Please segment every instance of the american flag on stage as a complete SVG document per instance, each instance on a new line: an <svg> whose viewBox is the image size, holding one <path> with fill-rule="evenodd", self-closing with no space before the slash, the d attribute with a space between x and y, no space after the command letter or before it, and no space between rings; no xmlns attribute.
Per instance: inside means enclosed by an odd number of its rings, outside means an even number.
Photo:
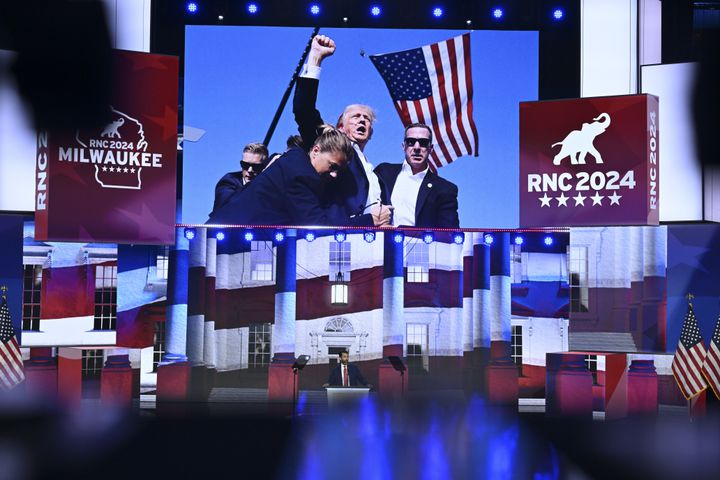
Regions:
<svg viewBox="0 0 720 480"><path fill-rule="evenodd" d="M717 398L720 399L720 317L719 317L715 327L714 333L709 347L708 348L702 371L708 383L713 390Z"/></svg>
<svg viewBox="0 0 720 480"><path fill-rule="evenodd" d="M10 390L23 381L25 377L23 369L23 362L11 320L8 305L5 297L3 296L0 306L0 390Z"/></svg>
<svg viewBox="0 0 720 480"><path fill-rule="evenodd" d="M680 337L671 366L673 375L685 398L689 400L703 391L708 387L702 372L702 367L705 360L706 353L700 333L697 321L694 315L693 309L690 303L684 319Z"/></svg>
<svg viewBox="0 0 720 480"><path fill-rule="evenodd" d="M473 92L470 43L470 33L414 49L380 55L369 56L385 82L404 125L419 122L432 126L435 147L431 155L432 167L436 169L464 155L477 156L478 136L473 117Z"/></svg>

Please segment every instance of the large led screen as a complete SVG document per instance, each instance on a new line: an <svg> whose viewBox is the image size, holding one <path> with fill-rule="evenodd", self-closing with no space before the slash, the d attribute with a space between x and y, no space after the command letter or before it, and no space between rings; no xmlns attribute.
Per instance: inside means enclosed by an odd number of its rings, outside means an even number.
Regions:
<svg viewBox="0 0 720 480"><path fill-rule="evenodd" d="M368 175L375 168L384 204L394 204L394 224L423 227L508 228L518 227L518 102L537 100L538 68L538 33L527 31L486 31L354 29L321 29L319 33L335 41L335 53L323 61L317 88L316 106L324 122L335 125L347 105L367 104L377 113L371 137L361 152L368 163L362 163L355 149L344 151L364 168L353 172ZM327 225L364 225L358 218L372 199L356 200L358 213L337 208L346 192L343 176L354 174L346 162L339 162L338 178L318 174L318 153L328 153L327 144L294 148L245 185L241 165L244 147L253 142L262 143L303 52L311 37L312 28L188 26L186 31L184 115L182 222L192 224L207 223L212 211L217 224L274 224L279 218L292 225L317 224L318 219L327 219ZM434 113L423 107L422 120L432 125L434 156L427 155L432 166L423 176L423 169L401 168L407 156L417 155L420 163L426 148L417 140L407 150L401 112L390 93L422 97L422 90L444 84L447 92L457 99L470 92L453 79L463 67L462 48L469 52L466 80L472 77L472 118L477 136L477 156L465 154L452 158L458 147L445 133L459 129L453 125L437 128L430 119L453 120L453 105L437 100ZM269 155L288 151L287 138L299 132L293 113L294 90L267 145ZM438 52L458 62L439 60L444 68L436 68L424 53ZM425 136L423 128L408 132L408 139ZM293 210L293 216L276 216L278 209ZM466 135L472 143L474 132L466 120ZM392 65L410 58L399 70ZM304 191L300 201L294 195L297 189ZM307 100L307 80L301 97ZM302 211L315 212L303 218ZM298 179L299 187L287 179ZM452 45L445 41L459 37ZM378 71L384 70L387 83Z"/></svg>

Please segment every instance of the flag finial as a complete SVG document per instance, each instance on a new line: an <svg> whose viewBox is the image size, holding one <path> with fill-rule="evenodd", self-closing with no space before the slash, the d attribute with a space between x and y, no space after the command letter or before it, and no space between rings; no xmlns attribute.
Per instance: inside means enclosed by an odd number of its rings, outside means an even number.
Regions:
<svg viewBox="0 0 720 480"><path fill-rule="evenodd" d="M4 285L2 285L1 287L0 285L0 290L2 298L6 299L6 293L8 289L8 287Z"/></svg>
<svg viewBox="0 0 720 480"><path fill-rule="evenodd" d="M695 296L691 293L689 293L684 297L686 297L690 306L692 306L692 300L693 300Z"/></svg>

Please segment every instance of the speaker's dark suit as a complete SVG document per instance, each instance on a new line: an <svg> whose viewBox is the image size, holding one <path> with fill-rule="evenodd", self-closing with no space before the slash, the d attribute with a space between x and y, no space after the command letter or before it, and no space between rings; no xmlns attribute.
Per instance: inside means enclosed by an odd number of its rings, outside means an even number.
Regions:
<svg viewBox="0 0 720 480"><path fill-rule="evenodd" d="M326 208L322 207L320 200L325 185L324 181L311 164L308 154L299 148L292 148L230 198L229 202L212 213L207 223L218 224L291 225L373 226L372 215L362 215L350 219Z"/></svg>
<svg viewBox="0 0 720 480"><path fill-rule="evenodd" d="M368 199L369 183L361 162L355 152L349 163L348 168L339 174L336 180L326 188L323 197L323 203L333 210L335 216L341 215L348 217L362 213ZM293 102L293 111L300 135L306 149L310 149L319 135L318 127L324 123L316 107L316 103L319 80L310 78L298 77Z"/></svg>
<svg viewBox="0 0 720 480"><path fill-rule="evenodd" d="M430 228L459 228L458 205L458 190L456 185L440 177L429 170L425 176L419 190L415 206L415 226ZM380 180L387 199L391 200L394 187L403 164L396 164L382 163L375 168L375 172Z"/></svg>
<svg viewBox="0 0 720 480"><path fill-rule="evenodd" d="M348 372L349 386L367 386L368 384L362 375L358 367L351 363L348 363ZM341 364L338 364L331 372L327 383L331 386L343 386L341 371Z"/></svg>
<svg viewBox="0 0 720 480"><path fill-rule="evenodd" d="M228 202L232 195L244 187L242 176L242 171L235 172L230 172L224 175L217 183L215 189L215 196L213 208L213 212L217 210Z"/></svg>

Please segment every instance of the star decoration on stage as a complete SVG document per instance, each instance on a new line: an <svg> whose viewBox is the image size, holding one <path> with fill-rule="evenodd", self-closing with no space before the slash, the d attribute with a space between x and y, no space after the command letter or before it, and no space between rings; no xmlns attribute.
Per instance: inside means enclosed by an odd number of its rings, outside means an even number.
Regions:
<svg viewBox="0 0 720 480"><path fill-rule="evenodd" d="M608 196L608 197L610 200L610 205L620 205L619 199L623 197L621 195L617 195L617 192L613 192L613 195Z"/></svg>
<svg viewBox="0 0 720 480"><path fill-rule="evenodd" d="M557 203L558 201L558 206L562 206L560 205L567 207L567 202L570 197L566 197L561 191L561 195L558 197L556 197Z"/></svg>
<svg viewBox="0 0 720 480"><path fill-rule="evenodd" d="M602 199L606 197L599 195L599 192L596 192L595 195L590 197L592 200L593 201L592 206L598 205L602 206Z"/></svg>
<svg viewBox="0 0 720 480"><path fill-rule="evenodd" d="M541 202L541 208L546 206L549 207L550 207L550 202L552 198L553 197L548 197L547 193L544 193L543 197L538 198Z"/></svg>
<svg viewBox="0 0 720 480"><path fill-rule="evenodd" d="M574 197L573 198L575 201L575 206L579 206L580 205L584 206L584 202L587 197L582 195L582 193L578 192L578 194Z"/></svg>

